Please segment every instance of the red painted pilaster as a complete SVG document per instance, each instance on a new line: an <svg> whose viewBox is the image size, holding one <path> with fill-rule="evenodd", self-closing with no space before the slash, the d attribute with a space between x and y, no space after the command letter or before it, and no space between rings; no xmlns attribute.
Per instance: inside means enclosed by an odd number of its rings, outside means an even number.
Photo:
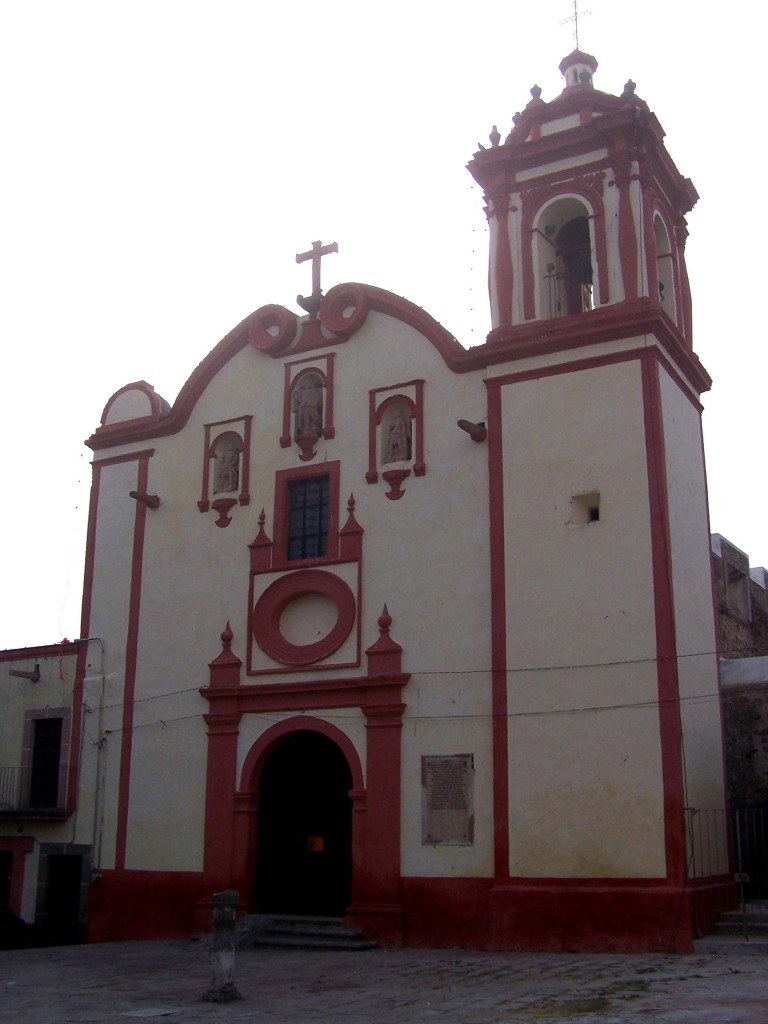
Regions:
<svg viewBox="0 0 768 1024"><path fill-rule="evenodd" d="M232 843L235 835L235 801L237 785L237 744L242 713L238 707L237 688L240 682L241 660L230 650L233 635L228 623L222 635L222 652L210 665L210 693L211 711L204 716L208 731L204 851L204 871L214 885L230 886L233 863Z"/></svg>
<svg viewBox="0 0 768 1024"><path fill-rule="evenodd" d="M489 518L491 619L492 711L493 801L494 825L494 872L497 882L509 876L509 816L507 660L504 519L502 424L502 396L500 387L490 387L488 395Z"/></svg>
<svg viewBox="0 0 768 1024"><path fill-rule="evenodd" d="M493 269L496 291L496 300L498 312L498 323L493 326L512 324L513 276L512 258L508 224L508 216L510 208L510 198L506 190L495 192L490 198L490 215L496 219L496 240Z"/></svg>
<svg viewBox="0 0 768 1024"><path fill-rule="evenodd" d="M642 360L642 375L650 512L657 655L659 718L664 796L665 843L667 878L683 884L686 871L686 835L684 809L684 784L682 754L682 728L680 714L676 635L667 480L663 422L658 360L649 352Z"/></svg>

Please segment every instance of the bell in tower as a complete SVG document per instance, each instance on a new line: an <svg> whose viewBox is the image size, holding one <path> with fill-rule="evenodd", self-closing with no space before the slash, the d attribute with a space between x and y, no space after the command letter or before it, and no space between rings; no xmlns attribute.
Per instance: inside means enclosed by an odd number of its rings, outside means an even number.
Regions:
<svg viewBox="0 0 768 1024"><path fill-rule="evenodd" d="M619 97L595 89L596 58L576 49L559 64L565 83L561 95L546 103L541 97L541 89L536 85L524 110L513 117L513 128L505 140L494 130L491 147L479 149L468 168L484 190L490 226L490 295L493 329L490 340L510 338L508 329L529 322L598 314L610 307L644 301L660 308L690 349L691 345L690 297L684 254L686 231L685 215L699 198L691 182L679 173L663 144L664 132L656 117L635 93L634 82L628 81Z"/></svg>

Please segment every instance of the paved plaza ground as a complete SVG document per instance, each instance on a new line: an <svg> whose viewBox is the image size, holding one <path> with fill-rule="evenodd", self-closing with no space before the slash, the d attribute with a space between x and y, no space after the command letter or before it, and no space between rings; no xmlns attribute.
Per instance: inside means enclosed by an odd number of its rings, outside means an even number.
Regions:
<svg viewBox="0 0 768 1024"><path fill-rule="evenodd" d="M200 996L210 983L211 957L205 942L170 941L100 944L0 952L0 1021L16 1024L129 1024L147 1020L183 1024L305 1024L430 1024L595 1024L768 1024L768 957L727 954L609 956L601 955L488 953L453 950L412 950L356 952L244 950L238 951L234 977L243 1001L222 1005L202 1002Z"/></svg>

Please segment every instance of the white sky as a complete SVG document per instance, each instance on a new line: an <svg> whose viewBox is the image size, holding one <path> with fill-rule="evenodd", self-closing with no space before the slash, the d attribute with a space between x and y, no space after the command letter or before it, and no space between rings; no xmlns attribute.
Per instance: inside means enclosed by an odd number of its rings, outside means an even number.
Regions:
<svg viewBox="0 0 768 1024"><path fill-rule="evenodd" d="M126 383L146 378L169 402L211 347L255 308L272 301L296 309L295 295L311 291L308 266L297 266L294 257L315 239L339 242L339 254L324 259L323 288L353 279L387 288L422 305L466 346L482 342L489 327L486 286L487 238L481 195L464 166L495 122L504 137L536 82L548 101L562 90L558 63L573 47L570 0L541 0L535 5L481 1L453 7L444 0L394 0L373 6L350 0L282 3L181 0L0 0L0 121L4 153L0 165L0 349L2 361L0 412L7 481L0 505L3 596L0 606L0 649L78 637L91 450L83 447L111 394ZM768 565L762 390L767 360L761 304L764 224L743 212L757 205L745 192L764 189L757 104L764 94L766 6L736 2L707 6L687 0L585 0L579 43L599 60L595 87L617 95L630 76L666 130L668 150L702 197L689 219L688 263L694 302L694 347L716 383L704 400L712 527L749 553L751 565Z"/></svg>

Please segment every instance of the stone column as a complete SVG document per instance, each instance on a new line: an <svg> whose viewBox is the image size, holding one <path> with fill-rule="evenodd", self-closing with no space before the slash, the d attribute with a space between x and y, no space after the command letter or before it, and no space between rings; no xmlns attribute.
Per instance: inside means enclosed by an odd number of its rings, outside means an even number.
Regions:
<svg viewBox="0 0 768 1024"><path fill-rule="evenodd" d="M235 920L237 907L239 903L239 893L235 890L227 890L212 895L213 915L212 954L212 978L210 988L202 994L202 1001L225 1003L243 999L234 984L235 936Z"/></svg>

